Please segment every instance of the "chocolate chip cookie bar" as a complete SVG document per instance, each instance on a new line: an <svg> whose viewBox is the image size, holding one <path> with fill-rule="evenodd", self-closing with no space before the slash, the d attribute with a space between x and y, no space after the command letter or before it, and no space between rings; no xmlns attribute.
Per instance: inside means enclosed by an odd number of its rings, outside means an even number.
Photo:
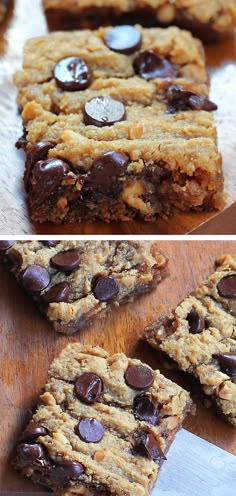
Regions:
<svg viewBox="0 0 236 496"><path fill-rule="evenodd" d="M106 0L102 1L92 0L66 0L43 0L43 5L49 28L52 30L65 30L87 28L96 28L101 25L118 24L132 24L139 23L144 26L149 27L157 25L161 25L166 26L172 24L181 26L192 31L205 40L211 40L223 34L228 34L236 24L236 0L210 0L206 1L200 0L138 0L134 2L133 0L121 0L118 2L114 0Z"/></svg>
<svg viewBox="0 0 236 496"><path fill-rule="evenodd" d="M138 360L127 358L122 352L111 356L100 348L73 343L67 346L53 362L49 371L49 378L44 391L40 397L37 410L22 435L14 453L13 466L35 482L50 487L56 495L79 494L89 496L103 495L130 496L147 496L154 484L169 447L185 416L192 407L192 403L186 391Z"/></svg>
<svg viewBox="0 0 236 496"><path fill-rule="evenodd" d="M51 221L55 223L90 222L100 219L107 222L131 220L136 217L150 220L179 211L219 209L223 205L221 157L217 149L215 128L212 113L217 107L208 98L208 82L202 45L187 32L174 27L165 29L146 29L130 26L122 26L113 28L101 28L97 31L59 32L31 40L26 45L24 52L23 70L16 73L15 82L18 88L18 103L22 113L25 131L17 146L26 148L26 163L25 182L31 219L38 222Z"/></svg>
<svg viewBox="0 0 236 496"><path fill-rule="evenodd" d="M236 427L236 256L222 256L217 261L217 269L199 288L194 291L179 304L169 317L162 317L148 327L145 332L145 339L155 348L165 353L178 364L179 368L193 375L201 384L205 394L212 399L220 413L231 423Z"/></svg>
<svg viewBox="0 0 236 496"><path fill-rule="evenodd" d="M152 290L162 279L167 273L167 258L158 251L157 242L121 241L54 241L0 241L0 255L14 274L18 282L33 298L41 310L47 317L56 331L70 334L75 332L87 325L99 314Z"/></svg>

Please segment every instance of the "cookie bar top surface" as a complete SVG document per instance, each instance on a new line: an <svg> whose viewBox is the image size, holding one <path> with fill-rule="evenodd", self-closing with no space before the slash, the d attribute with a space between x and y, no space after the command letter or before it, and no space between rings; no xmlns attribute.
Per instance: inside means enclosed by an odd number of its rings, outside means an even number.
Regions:
<svg viewBox="0 0 236 496"><path fill-rule="evenodd" d="M180 368L194 375L200 382L206 395L211 395L219 410L232 424L236 426L236 287L236 256L227 255L219 258L217 262L218 268L203 284L180 303L168 318L163 317L146 328L145 338L152 346L167 353L178 364Z"/></svg>
<svg viewBox="0 0 236 496"><path fill-rule="evenodd" d="M166 25L171 24L178 24L188 28L196 32L206 40L211 38L215 33L227 33L236 23L236 4L235 0L209 0L206 2L202 0L173 0L170 2L166 0L138 0L135 2L132 0L122 0L118 3L114 0L105 0L97 2L97 0L68 0L66 3L62 0L43 0L43 5L47 18L50 29L60 28L69 29L77 27L88 27L115 22L139 22L149 26L160 24Z"/></svg>
<svg viewBox="0 0 236 496"><path fill-rule="evenodd" d="M0 245L0 249L19 282L30 295L34 298L53 325L56 330L64 332L73 332L81 328L95 316L112 305L117 306L124 301L130 300L154 288L166 273L167 258L159 252L156 242L102 241L29 241L8 242L2 241Z"/></svg>
<svg viewBox="0 0 236 496"><path fill-rule="evenodd" d="M147 220L179 210L221 208L223 204L221 158L216 145L216 134L212 113L217 107L208 100L208 81L202 44L189 33L174 27L166 29L144 29L139 26L120 26L115 28L101 28L96 31L84 31L69 33L59 32L31 40L26 44L22 70L15 75L15 82L18 87L18 100L25 128L25 146L27 154L25 180L31 215L37 221L52 220L56 222L90 222L101 218L106 221L128 220L139 215ZM35 167L35 162L44 161Z"/></svg>
<svg viewBox="0 0 236 496"><path fill-rule="evenodd" d="M38 409L20 439L13 462L14 466L35 482L39 482L52 488L56 494L69 494L87 488L89 494L115 494L119 496L147 496L155 481L166 453L187 412L191 409L191 401L187 392L160 374L138 360L128 358L121 353L110 356L100 348L73 343L67 346L53 363L49 372L49 378L44 391L40 397Z"/></svg>
<svg viewBox="0 0 236 496"><path fill-rule="evenodd" d="M23 71L19 71L15 76L15 82L19 89L18 103L21 109L29 100L39 101L46 110L54 109L56 113L60 112L64 113L77 112L85 102L102 90L112 91L113 86L117 86L117 97L123 85L124 101L130 105L132 102L150 104L156 97L158 90L163 93L163 87L166 79L176 81L183 78L198 83L207 83L208 79L205 66L204 52L200 41L194 38L186 31L173 27L165 29L158 28L146 29L139 26L135 29L130 26L133 32L137 31L141 34L139 40L132 41L133 34L118 34L118 38L123 37L127 47L114 47L119 40L108 41L111 28L101 28L95 31L85 30L71 33L57 32L29 40L25 45L23 60ZM58 62L68 57L80 57L86 64L90 75L84 88L77 86L66 91L66 82L56 77L55 68ZM150 75L139 75L140 69L135 66L138 54L146 51L150 50L163 59L149 63L154 65L149 69L157 72ZM143 102L140 91L134 91L137 83L144 84L142 89L149 99ZM64 67L64 79L69 75ZM74 66L74 70L79 72L79 67ZM131 87L130 93L127 93L130 83Z"/></svg>

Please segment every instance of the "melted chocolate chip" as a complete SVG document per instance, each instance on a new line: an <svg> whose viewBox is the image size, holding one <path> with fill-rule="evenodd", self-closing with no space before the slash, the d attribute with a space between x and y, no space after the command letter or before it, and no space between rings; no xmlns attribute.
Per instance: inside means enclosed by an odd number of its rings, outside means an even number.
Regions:
<svg viewBox="0 0 236 496"><path fill-rule="evenodd" d="M136 390L140 390L147 389L152 385L154 380L153 371L149 368L143 365L135 365L128 367L128 368L125 373L125 380L129 387Z"/></svg>
<svg viewBox="0 0 236 496"><path fill-rule="evenodd" d="M100 421L99 420L86 418L87 419L82 419L75 428L75 433L79 436L81 440L87 443L96 443L100 442L104 435L104 429Z"/></svg>
<svg viewBox="0 0 236 496"><path fill-rule="evenodd" d="M68 484L70 480L74 481L78 480L85 471L84 466L78 462L76 462L69 460L65 460L62 462L58 462L57 465L50 467L47 473L47 479L55 484L59 486L63 486Z"/></svg>
<svg viewBox="0 0 236 496"><path fill-rule="evenodd" d="M142 431L144 432L141 432L138 438L136 446L136 451L137 449L138 453L151 459L155 461L161 462L166 459L166 458L159 444L158 440L154 437L153 433L148 431L148 432Z"/></svg>
<svg viewBox="0 0 236 496"><path fill-rule="evenodd" d="M117 296L119 292L119 286L116 280L111 277L101 276L97 277L95 277L92 286L92 288L95 298L99 300L100 301L105 302L110 301L117 297Z"/></svg>
<svg viewBox="0 0 236 496"><path fill-rule="evenodd" d="M36 143L29 148L27 149L26 158L26 166L24 176L24 183L27 190L30 176L32 170L32 166L38 161L46 159L48 154L49 149L53 147L52 143L46 141L44 142L40 142Z"/></svg>
<svg viewBox="0 0 236 496"><path fill-rule="evenodd" d="M19 138L15 144L15 146L17 149L21 149L26 150L27 145L26 130L25 128L24 131L23 135Z"/></svg>
<svg viewBox="0 0 236 496"><path fill-rule="evenodd" d="M47 270L43 267L39 265L30 265L23 271L22 276L22 284L24 288L28 291L32 293L36 293L40 292L45 289L49 285L50 281L50 276Z"/></svg>
<svg viewBox="0 0 236 496"><path fill-rule="evenodd" d="M62 272L71 272L75 270L79 267L80 263L80 253L76 250L69 250L67 251L61 252L52 257L50 261L50 265L58 270Z"/></svg>
<svg viewBox="0 0 236 496"><path fill-rule="evenodd" d="M40 436L44 436L48 435L48 431L42 426L32 421L31 420L22 434L20 440L25 442L29 442L34 441Z"/></svg>
<svg viewBox="0 0 236 496"><path fill-rule="evenodd" d="M44 240L46 241L42 241L42 244L45 246L50 248L53 247L57 246L60 242L61 241L49 240Z"/></svg>
<svg viewBox="0 0 236 496"><path fill-rule="evenodd" d="M16 458L16 462L18 467L23 467L28 466L34 464L38 461L45 459L46 453L44 449L41 445L37 444L20 443L17 447Z"/></svg>
<svg viewBox="0 0 236 496"><path fill-rule="evenodd" d="M236 298L236 274L231 274L233 275L228 275L222 278L217 285L217 288L219 293L221 297L226 298Z"/></svg>
<svg viewBox="0 0 236 496"><path fill-rule="evenodd" d="M137 58L134 61L134 68L136 72L143 78L148 80L156 78L172 78L176 76L176 70L168 60L164 58L159 56L152 51L150 49L139 54Z"/></svg>
<svg viewBox="0 0 236 496"><path fill-rule="evenodd" d="M129 163L129 157L125 153L112 151L104 154L99 157L92 162L91 168L85 176L83 176L83 181L86 188L90 188L95 189L101 191L105 193L116 189L117 185L117 178L123 174L124 174L126 170Z"/></svg>
<svg viewBox="0 0 236 496"><path fill-rule="evenodd" d="M119 53L128 54L132 54L140 48L142 41L142 39L140 31L134 27L129 25L122 25L113 28L107 32L104 38L105 44L112 50Z"/></svg>
<svg viewBox="0 0 236 496"><path fill-rule="evenodd" d="M186 319L188 321L189 325L189 332L193 334L201 333L204 330L205 326L205 321L204 317L200 316L197 311L193 310L191 310L187 316Z"/></svg>
<svg viewBox="0 0 236 496"><path fill-rule="evenodd" d="M134 417L139 420L144 421L150 424L155 425L158 423L159 415L158 411L153 402L152 401L151 395L145 394L140 394L134 398L133 409Z"/></svg>
<svg viewBox="0 0 236 496"><path fill-rule="evenodd" d="M70 292L70 287L68 283L66 282L62 282L53 286L46 292L42 295L42 298L44 302L49 303L67 302L69 298Z"/></svg>
<svg viewBox="0 0 236 496"><path fill-rule="evenodd" d="M7 240L5 240L0 241L0 251L4 252L8 250L14 245L14 241Z"/></svg>
<svg viewBox="0 0 236 496"><path fill-rule="evenodd" d="M232 378L236 378L236 351L234 352L226 353L222 354L218 354L214 355L214 358L216 358L219 360L221 369L223 373L227 374L228 376Z"/></svg>
<svg viewBox="0 0 236 496"><path fill-rule="evenodd" d="M170 113L180 110L190 110L188 109L197 110L201 110L212 111L217 109L217 106L206 97L204 96L198 95L192 92L185 89L179 85L173 85L168 88L166 95L168 103L169 101L170 107L166 110Z"/></svg>
<svg viewBox="0 0 236 496"><path fill-rule="evenodd" d="M37 205L42 203L49 198L52 193L57 190L61 183L64 178L70 169L69 165L63 161L59 159L48 159L43 161L39 161L35 163L32 172L32 176L33 202Z"/></svg>
<svg viewBox="0 0 236 496"><path fill-rule="evenodd" d="M113 125L117 122L124 120L126 117L126 113L125 108L122 102L116 100L109 96L99 96L93 98L86 103L84 107L84 122L89 125L94 125L98 127L109 126Z"/></svg>
<svg viewBox="0 0 236 496"><path fill-rule="evenodd" d="M83 402L89 404L93 403L99 399L101 394L103 390L103 382L101 378L97 375L89 372L85 372L79 376L76 380L75 385L75 393L78 398Z"/></svg>
<svg viewBox="0 0 236 496"><path fill-rule="evenodd" d="M68 91L75 91L82 90L88 87L91 83L92 79L92 75L90 70L88 66L85 61L78 57L68 57L59 61L56 65L54 71L54 75L56 83L61 89Z"/></svg>

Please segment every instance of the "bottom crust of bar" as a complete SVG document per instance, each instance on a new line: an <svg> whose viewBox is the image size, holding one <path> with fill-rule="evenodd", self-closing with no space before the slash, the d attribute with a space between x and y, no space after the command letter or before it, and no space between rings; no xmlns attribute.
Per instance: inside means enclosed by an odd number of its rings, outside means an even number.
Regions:
<svg viewBox="0 0 236 496"><path fill-rule="evenodd" d="M169 23L162 22L158 19L156 9L144 8L137 9L133 12L121 13L116 9L105 7L101 8L95 7L85 9L79 14L72 13L65 9L54 9L50 8L45 11L48 26L50 30L64 30L87 29L96 29L102 25L133 24L140 24L145 27L151 27L160 26L165 27ZM233 24L228 26L221 32L213 28L212 23L200 23L184 15L184 12L178 13L175 18L169 24L174 24L182 28L192 31L193 34L206 42L212 42L224 36L229 35L233 28Z"/></svg>
<svg viewBox="0 0 236 496"><path fill-rule="evenodd" d="M160 217L165 218L179 212L196 212L220 210L224 207L224 198L222 192L222 178L218 177L219 187L211 191L202 190L199 194L200 186L194 180L190 181L192 190L198 190L199 198L199 204L197 204L196 195L176 193L172 188L171 181L155 193L137 195L133 194L136 187L131 187L128 201L133 204L133 208L121 199L110 196L104 196L96 192L87 195L83 195L78 192L73 192L70 188L66 191L60 190L49 198L43 205L36 206L29 192L28 197L28 206L31 220L39 223L50 222L57 224L85 223L87 224L99 221L102 221L107 223L120 221L143 220L151 222L155 221Z"/></svg>

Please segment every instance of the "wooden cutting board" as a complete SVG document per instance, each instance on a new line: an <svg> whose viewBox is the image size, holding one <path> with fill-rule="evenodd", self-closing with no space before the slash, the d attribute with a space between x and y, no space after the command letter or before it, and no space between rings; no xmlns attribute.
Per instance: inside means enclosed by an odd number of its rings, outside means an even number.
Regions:
<svg viewBox="0 0 236 496"><path fill-rule="evenodd" d="M111 353L122 351L131 356L135 356L145 361L154 368L161 366L157 359L155 351L141 341L142 329L161 313L168 312L189 292L195 288L213 270L215 258L224 253L236 253L236 241L160 241L159 249L168 256L170 275L149 295L144 296L134 303L125 305L97 322L90 328L69 338L56 334L31 301L17 285L13 277L2 268L0 270L1 283L0 288L0 388L1 410L0 449L0 490L12 496L14 491L38 492L43 490L33 486L31 482L25 480L9 467L8 460L11 451L29 416L30 409L35 405L40 390L45 384L49 364L52 360L69 341L79 340L84 343L102 346ZM193 398L197 405L196 416L187 418L185 425L187 429L218 446L236 455L236 429L223 421L212 411L199 402L195 392ZM191 383L182 373L172 371L167 375L188 389Z"/></svg>
<svg viewBox="0 0 236 496"><path fill-rule="evenodd" d="M217 215L217 224L224 234L236 234L236 224L229 220L228 225L218 212L179 214L165 220L161 219L154 223L139 221L105 224L101 222L89 225L79 224L60 226L49 224L32 224L29 219L25 201L25 196L22 181L24 166L23 153L16 150L14 144L22 132L21 120L15 103L16 92L12 82L12 74L21 67L22 47L25 41L31 37L44 34L47 30L41 7L41 0L17 0L14 14L0 34L0 126L1 160L0 209L0 234L104 234L185 234L200 226L206 224L207 220ZM207 54L207 61L210 72L212 84L211 98L220 106L216 116L219 138L219 147L223 156L223 165L225 180L225 191L227 195L226 207L231 205L236 199L235 157L236 139L236 103L235 92L236 70L236 50L235 37L216 45L210 45L206 48Z"/></svg>

